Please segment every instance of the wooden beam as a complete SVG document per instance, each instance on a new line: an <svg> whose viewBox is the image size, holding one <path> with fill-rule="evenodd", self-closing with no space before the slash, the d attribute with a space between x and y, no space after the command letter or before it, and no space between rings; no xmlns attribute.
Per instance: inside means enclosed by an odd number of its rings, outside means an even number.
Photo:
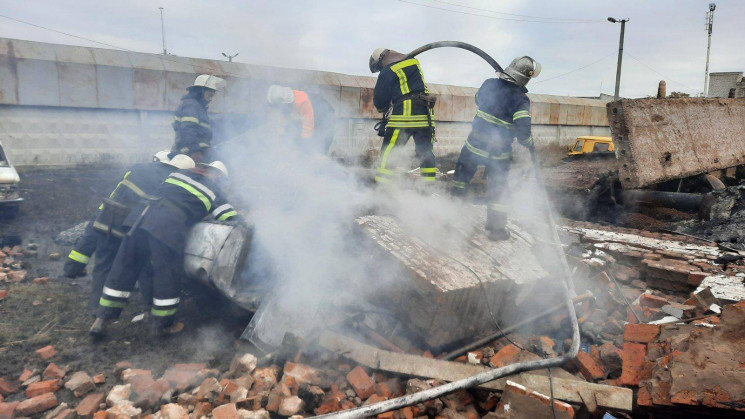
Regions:
<svg viewBox="0 0 745 419"><path fill-rule="evenodd" d="M426 358L414 355L389 352L359 342L355 340L333 332L326 331L319 337L319 345L349 359L373 369L418 377L439 379L450 382L466 378L484 372L489 367ZM633 392L629 389L553 377L554 398L568 402L582 404L587 400L592 400L596 407L622 411L631 411L633 403ZM519 383L530 389L543 394L550 394L549 381L547 377L528 373L522 373L517 375L503 378L483 384L479 388L496 391L502 391L507 380Z"/></svg>

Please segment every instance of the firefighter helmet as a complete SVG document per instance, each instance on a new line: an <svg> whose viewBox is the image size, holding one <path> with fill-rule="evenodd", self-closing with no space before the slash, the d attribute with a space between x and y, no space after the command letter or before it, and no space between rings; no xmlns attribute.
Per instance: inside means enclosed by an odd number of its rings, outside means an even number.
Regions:
<svg viewBox="0 0 745 419"><path fill-rule="evenodd" d="M228 172L227 168L223 162L219 161L216 160L208 164L203 164L203 166L209 167L215 169L220 172L223 176L227 177L228 176Z"/></svg>
<svg viewBox="0 0 745 419"><path fill-rule="evenodd" d="M528 56L523 56L514 59L504 71L504 73L512 79L518 86L525 86L529 82L531 78L535 78L540 74L541 66L537 61Z"/></svg>
<svg viewBox="0 0 745 419"><path fill-rule="evenodd" d="M162 150L158 152L157 152L153 155L152 162L157 162L168 163L169 161L168 155L170 154L170 150Z"/></svg>
<svg viewBox="0 0 745 419"><path fill-rule="evenodd" d="M267 101L270 105L289 104L294 102L294 94L292 88L276 85L271 85L268 90L267 95Z"/></svg>
<svg viewBox="0 0 745 419"><path fill-rule="evenodd" d="M219 90L223 88L225 84L225 80L216 76L203 74L198 76L191 87L201 87L213 90Z"/></svg>
<svg viewBox="0 0 745 419"><path fill-rule="evenodd" d="M184 154L176 154L171 160L166 163L179 169L190 169L195 167L195 161L188 156Z"/></svg>
<svg viewBox="0 0 745 419"><path fill-rule="evenodd" d="M389 52L389 49L381 48L376 48L370 56L369 63L370 72L375 73L380 71L382 66L381 65L382 61L387 53Z"/></svg>

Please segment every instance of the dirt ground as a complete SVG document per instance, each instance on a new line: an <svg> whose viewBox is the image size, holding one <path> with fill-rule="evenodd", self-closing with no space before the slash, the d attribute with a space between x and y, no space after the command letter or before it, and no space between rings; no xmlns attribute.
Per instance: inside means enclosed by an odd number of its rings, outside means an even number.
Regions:
<svg viewBox="0 0 745 419"><path fill-rule="evenodd" d="M206 362L213 367L220 367L229 362L238 343L237 339L250 318L249 314L235 310L216 294L199 290L194 298L186 297L179 314L186 324L186 330L178 336L162 339L150 338L146 321L131 323L132 317L146 310L136 294L119 321L110 327L108 340L94 343L86 333L93 319L87 310L90 275L73 280L61 276L64 260L70 249L54 243L53 239L60 232L88 219L101 201L114 187L123 173L123 168L88 168L37 170L22 174L21 193L25 199L17 218L0 221L0 237L6 239L19 236L24 246L33 243L38 244L38 257L26 259L29 264L27 279L21 283L0 283L0 289L8 290L8 294L0 304L0 377L17 379L24 369L43 369L47 363L38 359L34 351L51 343L58 353L51 360L60 366L68 366L71 372L84 370L91 374L108 373L108 385L113 385L111 370L116 362L129 359L138 368L152 369L154 374L159 374L174 363L189 362ZM32 284L31 279L47 275L51 280L45 285ZM58 251L62 257L58 260L50 260L49 255Z"/></svg>

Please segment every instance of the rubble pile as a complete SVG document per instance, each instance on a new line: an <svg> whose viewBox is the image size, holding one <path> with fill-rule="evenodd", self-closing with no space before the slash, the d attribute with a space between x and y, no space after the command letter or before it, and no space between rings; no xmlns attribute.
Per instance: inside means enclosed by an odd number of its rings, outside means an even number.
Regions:
<svg viewBox="0 0 745 419"><path fill-rule="evenodd" d="M27 259L38 257L38 245L31 243L24 247L20 245L11 246L6 246L0 249L0 284L5 283L19 283L29 279L28 271L31 267L31 263ZM34 284L44 284L49 281L49 277L39 277L31 279ZM50 260L60 260L60 253L53 253L48 256ZM5 290L0 290L0 301L8 294Z"/></svg>

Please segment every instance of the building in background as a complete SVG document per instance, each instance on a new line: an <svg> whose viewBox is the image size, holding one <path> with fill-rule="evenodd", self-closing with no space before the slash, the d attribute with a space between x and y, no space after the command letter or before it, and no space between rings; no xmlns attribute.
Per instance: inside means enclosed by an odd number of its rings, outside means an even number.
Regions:
<svg viewBox="0 0 745 419"><path fill-rule="evenodd" d="M743 80L743 72L717 72L715 73L710 73L709 80L708 97L735 98L745 98L745 80Z"/></svg>

